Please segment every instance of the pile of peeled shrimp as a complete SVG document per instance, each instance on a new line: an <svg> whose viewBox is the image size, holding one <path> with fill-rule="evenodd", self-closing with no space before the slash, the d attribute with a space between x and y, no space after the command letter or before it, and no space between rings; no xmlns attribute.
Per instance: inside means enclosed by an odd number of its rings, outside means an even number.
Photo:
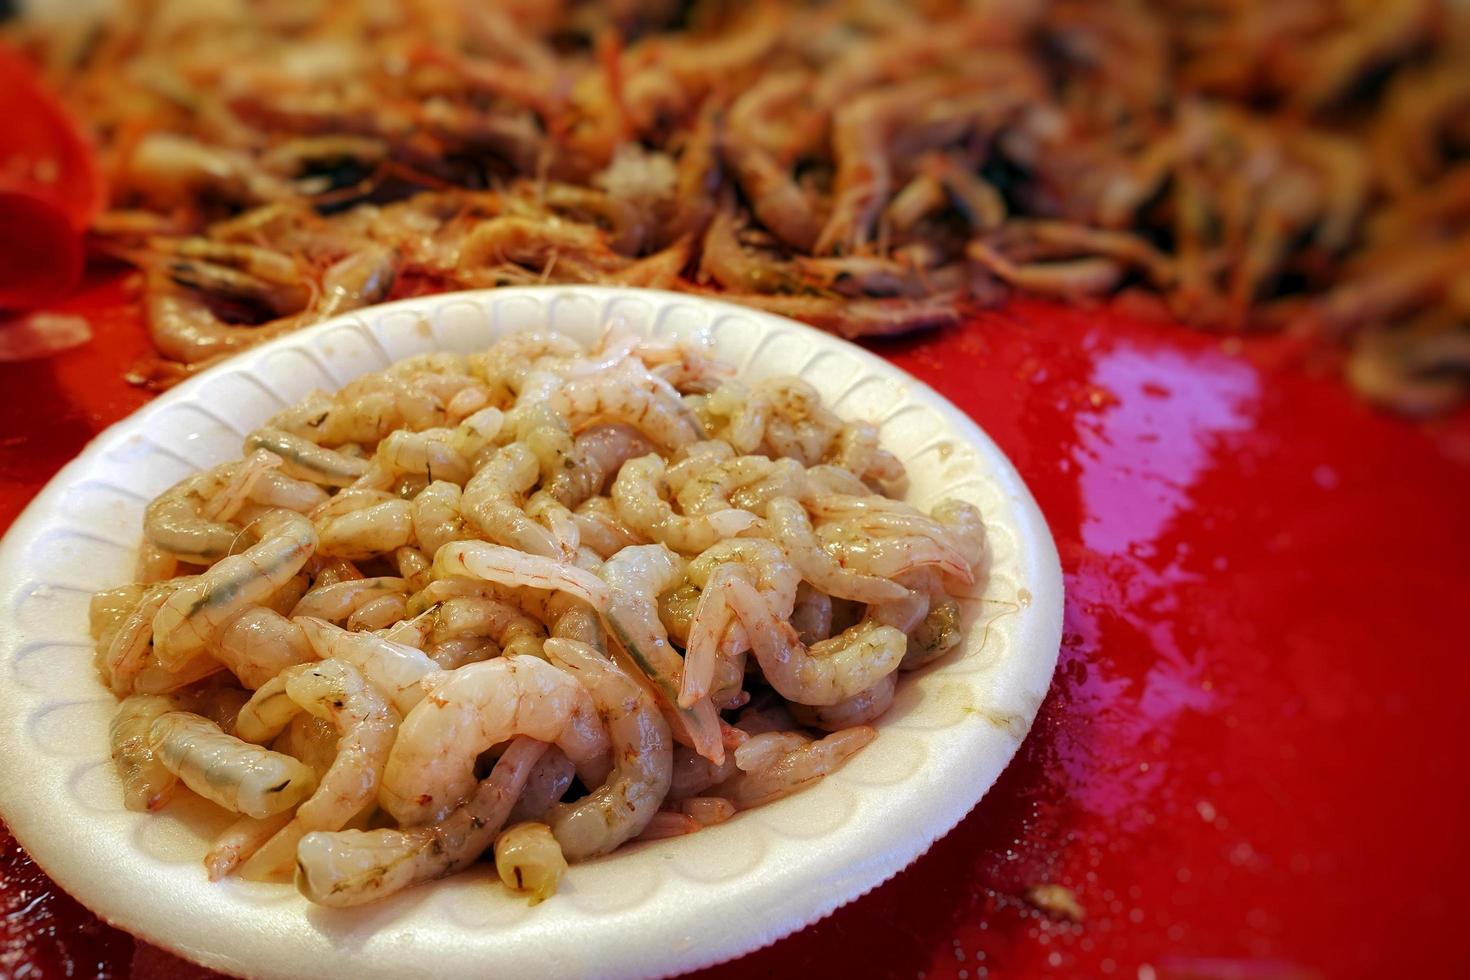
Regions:
<svg viewBox="0 0 1470 980"><path fill-rule="evenodd" d="M73 109L96 127L113 187L113 209L95 224L98 247L137 264L159 358L134 374L157 385L250 343L396 292L534 282L602 282L713 292L854 337L944 324L1017 291L1079 301L1123 294L1132 308L1214 330L1292 329L1344 355L1347 376L1364 395L1404 411L1429 414L1459 404L1470 385L1470 293L1458 273L1470 258L1470 24L1465 5L1442 0L1188 0L918 0L503 2L408 0L347 4L316 0L200 4L187 0L122 0L104 21L13 27L8 35L38 56Z"/></svg>
<svg viewBox="0 0 1470 980"><path fill-rule="evenodd" d="M984 524L973 505L946 500L927 515L900 500L906 473L868 422L839 420L805 381L785 376L746 385L702 351L609 331L592 351L557 333L514 333L482 353L416 356L283 411L246 439L243 458L188 477L147 506L136 583L97 594L91 609L100 672L121 703L109 736L129 809L158 810L182 786L238 816L204 857L211 878L289 879L314 902L353 906L465 868L491 851L503 881L544 898L568 864L606 854L628 841L685 834L811 785L869 743L903 672L931 662L961 642L960 604L985 554Z"/></svg>

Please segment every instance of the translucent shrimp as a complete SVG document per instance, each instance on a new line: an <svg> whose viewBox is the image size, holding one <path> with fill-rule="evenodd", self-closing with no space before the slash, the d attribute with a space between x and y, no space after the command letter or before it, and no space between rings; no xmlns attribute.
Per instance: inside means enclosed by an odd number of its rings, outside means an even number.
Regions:
<svg viewBox="0 0 1470 980"><path fill-rule="evenodd" d="M147 591L145 583L130 583L114 589L100 591L94 594L89 603L89 631L99 649L105 649L122 625L133 612Z"/></svg>
<svg viewBox="0 0 1470 980"><path fill-rule="evenodd" d="M166 553L195 564L210 564L229 554L240 536L240 529L217 509L210 515L206 515L211 503L239 471L241 463L224 464L180 481L151 502L144 513L144 532L148 542Z"/></svg>
<svg viewBox="0 0 1470 980"><path fill-rule="evenodd" d="M320 776L326 773L336 759L340 734L332 722L302 711L296 715L269 747L294 757L311 767Z"/></svg>
<svg viewBox="0 0 1470 980"><path fill-rule="evenodd" d="M200 653L228 622L245 609L265 599L291 579L313 553L317 544L316 530L304 517L288 511L273 511L258 523L262 540L244 552L221 560L197 579L174 591L160 608L152 622L154 651L165 668L173 667Z"/></svg>
<svg viewBox="0 0 1470 980"><path fill-rule="evenodd" d="M796 720L805 726L832 732L872 723L891 707L896 692L897 676L896 672L887 675L872 687L835 704L824 706L805 705L793 703L791 709Z"/></svg>
<svg viewBox="0 0 1470 980"><path fill-rule="evenodd" d="M605 610L611 601L611 591L607 582L572 564L484 542L461 542L446 544L435 556L433 572L435 578L467 577L512 586L556 590L568 593L600 611Z"/></svg>
<svg viewBox="0 0 1470 980"><path fill-rule="evenodd" d="M909 634L908 650L900 665L900 669L907 671L917 669L940 658L958 645L963 638L961 610L957 601L950 597L934 597L924 618Z"/></svg>
<svg viewBox="0 0 1470 980"><path fill-rule="evenodd" d="M717 714L707 698L686 709L678 706L683 661L669 644L666 632L658 616L657 596L677 584L682 577L682 562L662 544L625 548L602 565L597 574L610 586L610 599L602 608L604 621L635 669L652 684L669 716L673 730L704 756L717 763L724 757Z"/></svg>
<svg viewBox="0 0 1470 980"><path fill-rule="evenodd" d="M546 485L546 491L566 507L574 509L587 500L601 493L609 480L626 461L649 453L653 447L636 429L626 424L594 426L578 434L574 439L571 453L563 470L553 475Z"/></svg>
<svg viewBox="0 0 1470 980"><path fill-rule="evenodd" d="M662 393L643 388L621 376L607 376L571 379L557 389L549 399L549 405L564 418L574 433L600 422L619 422L637 429L651 442L667 452L699 439L699 429L681 402Z"/></svg>
<svg viewBox="0 0 1470 980"><path fill-rule="evenodd" d="M865 621L834 637L806 648L788 623L775 615L768 602L750 584L739 578L730 578L723 585L729 604L744 626L767 681L787 700L810 705L833 705L871 687L897 668L906 650L907 637L895 628Z"/></svg>
<svg viewBox="0 0 1470 980"><path fill-rule="evenodd" d="M558 882L567 869L567 862L559 843L545 823L523 822L507 827L496 839L493 846L495 865L502 882L514 891L527 894L531 905L536 905L555 894Z"/></svg>
<svg viewBox="0 0 1470 980"><path fill-rule="evenodd" d="M701 796L683 800L678 805L678 811L692 819L703 828L724 822L734 816L737 811L733 803L721 797L709 796Z"/></svg>
<svg viewBox="0 0 1470 980"><path fill-rule="evenodd" d="M171 796L178 777L158 759L150 745L149 735L153 722L165 714L180 709L180 702L173 697L153 695L134 695L122 701L109 727L109 738L111 755L123 785L125 807L135 811L151 811L161 808Z"/></svg>
<svg viewBox="0 0 1470 980"><path fill-rule="evenodd" d="M412 507L408 500L394 499L384 501L331 518L321 523L319 550L323 555L356 560L364 560L409 544L413 539Z"/></svg>
<svg viewBox="0 0 1470 980"><path fill-rule="evenodd" d="M856 475L844 468L828 464L818 464L807 469L805 478L806 492L801 498L803 503L818 501L831 494L843 494L851 496L873 495L873 491Z"/></svg>
<svg viewBox="0 0 1470 980"><path fill-rule="evenodd" d="M263 745L277 737L301 710L300 706L293 701L287 691L287 682L303 670L312 669L312 663L306 663L286 669L256 690L238 714L233 733L242 740Z"/></svg>
<svg viewBox="0 0 1470 980"><path fill-rule="evenodd" d="M533 555L558 556L562 551L555 537L544 527L527 516L523 510L524 496L535 484L540 472L538 461L532 452L517 442L500 449L467 483L461 501L463 516L491 541L510 546Z"/></svg>
<svg viewBox="0 0 1470 980"><path fill-rule="evenodd" d="M831 634L833 614L831 597L819 591L806 582L801 582L798 586L794 605L789 620L802 642L809 645L828 638Z"/></svg>
<svg viewBox="0 0 1470 980"><path fill-rule="evenodd" d="M672 773L672 744L668 726L649 694L628 675L588 645L564 639L549 639L545 650L551 661L571 673L589 691L610 737L615 768L607 782L576 803L556 805L546 818L567 859L576 861L607 853L642 831L668 792Z"/></svg>
<svg viewBox="0 0 1470 980"><path fill-rule="evenodd" d="M771 489L761 495L767 499L774 496L800 496L804 490L803 473L800 464L793 460L773 460L760 456L739 456L716 463L693 475L676 494L679 504L686 514L706 514L729 507L745 507L748 502L757 503L761 511L766 500L751 501L747 498L735 503L731 498L742 489L756 483L773 483Z"/></svg>
<svg viewBox="0 0 1470 980"><path fill-rule="evenodd" d="M676 513L663 495L664 460L655 453L626 462L619 472L610 493L621 519L636 531L681 553L692 554L701 552L717 542L746 530L759 520L755 515L742 510L726 509L691 517Z"/></svg>
<svg viewBox="0 0 1470 980"><path fill-rule="evenodd" d="M227 734L211 720L188 712L174 711L160 715L150 727L149 747L158 760L195 793L229 810L261 819L289 809L308 795L316 785L315 772L296 759L256 746Z"/></svg>
<svg viewBox="0 0 1470 980"><path fill-rule="evenodd" d="M203 860L210 881L218 881L228 876L292 820L291 812L282 812L262 819L246 816L241 817L225 829L212 843Z"/></svg>
<svg viewBox="0 0 1470 980"><path fill-rule="evenodd" d="M699 795L709 788L733 776L737 771L734 753L728 753L721 763L715 764L685 746L674 745L672 774L668 797L669 801L678 801Z"/></svg>
<svg viewBox="0 0 1470 980"><path fill-rule="evenodd" d="M403 593L390 593L365 601L350 614L346 622L346 627L351 631L371 630L387 628L403 619L406 613L407 595Z"/></svg>
<svg viewBox="0 0 1470 980"><path fill-rule="evenodd" d="M732 577L739 577L756 586L775 615L783 620L789 617L793 609L800 577L777 546L765 539L725 540L707 550L689 564L689 580L702 589L690 630L679 704L687 707L708 694L716 682L716 672L722 653L728 658L749 648L746 630L730 630L732 617L724 584ZM738 684L743 678L737 676L733 679Z"/></svg>
<svg viewBox="0 0 1470 980"><path fill-rule="evenodd" d="M355 611L367 603L387 595L406 594L409 587L406 580L399 577L386 576L343 580L315 588L305 594L291 611L292 617L312 617L339 623L346 621Z"/></svg>
<svg viewBox="0 0 1470 980"><path fill-rule="evenodd" d="M255 486L271 471L283 465L279 456L259 448L228 470L226 477L218 489L201 507L200 516L206 519L228 520L244 506L251 497Z"/></svg>
<svg viewBox="0 0 1470 980"><path fill-rule="evenodd" d="M265 449L281 457L286 475L320 485L332 487L346 487L361 478L368 471L369 461L317 445L300 436L276 428L266 427L249 434L245 443L246 451Z"/></svg>
<svg viewBox="0 0 1470 980"><path fill-rule="evenodd" d="M431 678L432 690L405 718L386 765L380 796L381 805L402 824L410 825L440 820L467 798L475 786L474 769L476 757L488 748L521 734L557 745L580 770L602 763L604 774L609 743L587 691L567 672L532 657L513 657L472 664Z"/></svg>
<svg viewBox="0 0 1470 980"><path fill-rule="evenodd" d="M823 551L843 567L856 573L882 579L890 579L917 568L932 566L968 585L973 581L971 564L953 544L943 529L927 517L890 512L874 512L862 516L823 523L815 531Z"/></svg>
<svg viewBox="0 0 1470 980"><path fill-rule="evenodd" d="M461 509L462 488L454 483L436 479L417 494L410 503L414 536L426 555L433 555L445 543L474 536L467 528Z"/></svg>
<svg viewBox="0 0 1470 980"><path fill-rule="evenodd" d="M852 474L860 480L871 479L879 482L887 488L896 490L906 476L902 463L891 453L880 447L878 427L873 423L859 420L844 423L829 448L827 462Z"/></svg>
<svg viewBox="0 0 1470 980"><path fill-rule="evenodd" d="M475 597L459 597L444 600L433 613L430 642L436 645L447 641L468 638L490 638L507 656L518 655L541 656L547 629L540 623L509 604L491 598Z"/></svg>
<svg viewBox="0 0 1470 980"><path fill-rule="evenodd" d="M250 501L266 507L290 510L305 514L324 504L328 496L320 486L309 481L296 479L276 470L265 470L249 490Z"/></svg>
<svg viewBox="0 0 1470 980"><path fill-rule="evenodd" d="M774 538L805 580L830 596L868 603L891 601L902 597L906 591L901 585L878 576L852 571L822 549L804 508L795 500L784 498L771 501L767 507L767 518Z"/></svg>
<svg viewBox="0 0 1470 980"><path fill-rule="evenodd" d="M139 584L151 584L167 579L177 574L178 570L179 560L176 556L164 551L146 539L140 545L138 554L134 567L134 577Z"/></svg>
<svg viewBox="0 0 1470 980"><path fill-rule="evenodd" d="M734 754L737 770L744 772L757 772L769 766L786 754L809 743L811 738L796 731L774 730L753 734L735 750Z"/></svg>
<svg viewBox="0 0 1470 980"><path fill-rule="evenodd" d="M222 670L224 666L206 652L190 659L180 666L166 668L158 663L156 655L150 656L148 661L138 673L133 686L135 692L149 694L168 694L178 692Z"/></svg>
<svg viewBox="0 0 1470 980"><path fill-rule="evenodd" d="M690 481L711 467L735 457L735 450L724 440L702 440L686 445L674 454L666 472L665 478L672 492L679 495Z"/></svg>
<svg viewBox="0 0 1470 980"><path fill-rule="evenodd" d="M430 480L442 480L462 486L470 477L473 468L456 447L456 431L446 428L436 428L417 432L399 430L389 433L378 445L373 458L372 467L390 485L399 478L408 475L424 475ZM461 438L461 444L468 444Z"/></svg>
<svg viewBox="0 0 1470 980"><path fill-rule="evenodd" d="M570 516L576 527L581 545L590 548L604 560L625 547L650 543L647 538L639 534L622 522L610 498L598 496L587 500Z"/></svg>
<svg viewBox="0 0 1470 980"><path fill-rule="evenodd" d="M952 543L964 562L972 568L981 564L985 557L987 548L986 531L982 514L976 506L963 501L947 499L936 505L931 512L933 518L948 530L947 540Z"/></svg>
<svg viewBox="0 0 1470 980"><path fill-rule="evenodd" d="M148 588L137 603L113 630L106 647L99 646L99 667L104 680L115 693L121 694L133 690L137 678L147 665L153 650L153 622L159 612L176 591L198 580L191 577L182 579L171 579Z"/></svg>
<svg viewBox="0 0 1470 980"><path fill-rule="evenodd" d="M575 777L574 766L561 751L551 746L542 756L532 771L525 788L508 818L511 823L532 820L542 820L552 807L558 804Z"/></svg>
<svg viewBox="0 0 1470 980"><path fill-rule="evenodd" d="M423 679L439 670L438 665L420 650L370 633L351 633L323 620L304 617L293 621L299 626L318 658L340 660L356 668L379 690L383 692L400 714L406 714L424 698Z"/></svg>
<svg viewBox="0 0 1470 980"><path fill-rule="evenodd" d="M340 734L336 758L321 779L314 793L299 806L293 819L240 868L243 877L254 879L271 878L293 867L298 841L309 831L337 831L362 810L373 805L382 775L401 717L355 668L340 660L328 660L292 669L285 682L285 692L294 706L332 724Z"/></svg>
<svg viewBox="0 0 1470 980"><path fill-rule="evenodd" d="M797 377L778 377L762 381L755 389L755 399L768 404L764 441L777 455L797 460L804 466L818 463L827 453L843 424L832 411L823 404L819 392L809 383Z"/></svg>
<svg viewBox="0 0 1470 980"><path fill-rule="evenodd" d="M407 582L410 590L419 591L428 584L431 567L431 556L426 556L422 550L412 547L403 547L396 550L393 557L400 576Z"/></svg>
<svg viewBox="0 0 1470 980"><path fill-rule="evenodd" d="M751 772L739 772L714 787L711 794L728 800L739 809L749 809L788 796L809 786L840 767L844 762L871 742L878 734L872 727L860 726L843 730L793 749L768 765Z"/></svg>
<svg viewBox="0 0 1470 980"><path fill-rule="evenodd" d="M297 849L297 888L310 901L334 907L349 907L380 899L416 883L448 875L468 867L492 844L545 747L544 743L525 737L515 739L467 801L438 823L401 830L315 832L304 836Z"/></svg>

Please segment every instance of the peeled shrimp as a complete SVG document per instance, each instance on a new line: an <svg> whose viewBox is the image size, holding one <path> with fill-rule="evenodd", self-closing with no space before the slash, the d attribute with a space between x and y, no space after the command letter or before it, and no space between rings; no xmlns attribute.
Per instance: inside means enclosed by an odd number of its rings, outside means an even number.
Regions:
<svg viewBox="0 0 1470 980"><path fill-rule="evenodd" d="M198 578L172 593L153 619L153 648L164 668L175 667L202 650L236 614L266 598L291 579L311 555L317 544L317 532L305 518L288 511L273 511L259 522L261 541L241 554L223 559Z"/></svg>
<svg viewBox="0 0 1470 980"><path fill-rule="evenodd" d="M340 734L336 758L322 777L314 793L299 806L293 819L244 864L240 871L245 878L268 877L293 866L297 843L309 831L340 829L359 812L373 803L400 719L398 714L355 668L341 661L331 659L293 669L285 683L285 691L293 705L333 724Z"/></svg>
<svg viewBox="0 0 1470 980"><path fill-rule="evenodd" d="M803 643L810 644L826 639L831 635L832 621L832 604L831 597L819 591L806 582L801 582L798 586L792 612L788 619Z"/></svg>
<svg viewBox="0 0 1470 980"><path fill-rule="evenodd" d="M793 609L800 577L777 546L764 539L723 541L706 550L689 565L689 579L702 589L689 634L680 699L680 704L686 706L705 696L716 682L716 671L721 653L730 656L748 649L749 641L744 629L737 629L732 638L730 629L732 615L725 590L726 580L738 576L757 587L776 616L784 620L789 618ZM744 677L736 676L732 680L737 688Z"/></svg>
<svg viewBox="0 0 1470 980"><path fill-rule="evenodd" d="M590 693L610 737L615 769L607 782L576 803L555 805L546 818L567 859L577 861L606 853L641 832L668 792L672 770L672 744L667 724L648 693L623 671L586 644L555 638L546 642L546 652L551 661L571 673Z"/></svg>
<svg viewBox="0 0 1470 980"><path fill-rule="evenodd" d="M805 580L830 596L868 603L891 601L902 597L906 591L901 585L878 576L856 572L847 568L821 547L805 510L796 500L776 498L767 505L767 516L773 536Z"/></svg>
<svg viewBox="0 0 1470 980"><path fill-rule="evenodd" d="M240 529L218 510L212 515L205 515L211 503L241 469L241 463L228 463L184 479L152 501L145 510L144 531L149 543L170 555L197 564L209 564L229 554L240 536Z"/></svg>
<svg viewBox="0 0 1470 980"><path fill-rule="evenodd" d="M259 819L248 816L242 816L223 831L212 843L203 860L210 881L217 881L230 875L244 862L279 831L291 822L292 814L288 811Z"/></svg>
<svg viewBox="0 0 1470 980"><path fill-rule="evenodd" d="M891 707L895 694L897 681L897 671L883 677L877 684L846 699L831 705L819 706L792 703L791 708L794 718L805 726L832 732L872 723Z"/></svg>
<svg viewBox="0 0 1470 980"><path fill-rule="evenodd" d="M138 676L148 664L150 655L155 653L153 646L153 623L157 615L174 593L197 580L193 578L167 580L150 587L114 629L106 646L99 645L99 666L104 680L114 692L120 694L133 690Z"/></svg>
<svg viewBox="0 0 1470 980"><path fill-rule="evenodd" d="M364 602L350 614L346 622L347 628L351 631L369 630L387 628L403 619L406 613L407 595L400 593L389 593Z"/></svg>
<svg viewBox="0 0 1470 980"><path fill-rule="evenodd" d="M155 810L163 806L171 796L177 777L156 755L150 745L149 734L153 722L165 714L179 709L180 703L172 697L153 695L134 695L123 700L109 727L109 736L111 755L123 785L125 806L130 810L139 811Z"/></svg>
<svg viewBox="0 0 1470 980"><path fill-rule="evenodd" d="M457 597L443 601L434 612L430 640L435 645L448 641L469 638L489 638L507 655L523 655L540 656L546 635L545 626L513 606L490 598L476 597Z"/></svg>
<svg viewBox="0 0 1470 980"><path fill-rule="evenodd" d="M558 745L579 770L607 757L607 735L596 720L596 711L587 693L570 674L533 657L513 657L472 664L431 678L434 684L425 698L405 718L385 768L379 802L400 823L409 825L440 820L466 799L474 788L474 763L482 751L520 734Z"/></svg>
<svg viewBox="0 0 1470 980"><path fill-rule="evenodd" d="M331 487L347 487L362 477L368 470L369 462L313 443L302 437L276 428L267 427L255 431L246 440L246 450L266 449L283 459L283 468L288 476Z"/></svg>
<svg viewBox="0 0 1470 980"><path fill-rule="evenodd" d="M378 689L384 693L400 714L405 714L424 698L423 679L439 670L438 665L420 650L370 633L351 633L323 620L303 617L293 621L299 626L316 655L323 659L338 659L355 667Z"/></svg>
<svg viewBox="0 0 1470 980"><path fill-rule="evenodd" d="M558 748L549 747L532 771L525 788L508 817L508 822L513 823L530 820L543 820L545 816L561 799L575 777L575 767Z"/></svg>
<svg viewBox="0 0 1470 980"><path fill-rule="evenodd" d="M455 431L444 427L416 432L397 430L388 434L378 445L373 458L373 468L387 479L388 485L404 475L424 475L430 480L444 480L461 486L469 479L472 472L471 466L455 447Z"/></svg>
<svg viewBox="0 0 1470 980"><path fill-rule="evenodd" d="M775 614L766 599L742 578L732 578L723 583L728 602L747 630L754 653L768 682L788 701L813 705L833 705L871 687L896 669L906 650L907 637L895 628L865 621L835 637L806 648L788 623Z"/></svg>
<svg viewBox="0 0 1470 980"><path fill-rule="evenodd" d="M574 565L488 543L460 541L447 544L434 556L433 573L436 578L462 576L506 585L563 591L599 610L606 609L610 601L609 585L592 574Z"/></svg>
<svg viewBox="0 0 1470 980"><path fill-rule="evenodd" d="M675 744L673 755L673 767L668 799L672 801L682 800L699 795L709 788L733 776L737 771L734 753L727 753L724 760L717 765L684 746Z"/></svg>
<svg viewBox="0 0 1470 980"><path fill-rule="evenodd" d="M297 760L235 738L205 717L175 710L158 716L149 730L149 747L158 760L196 793L229 810L258 818L270 816L296 806L316 785L315 773Z"/></svg>
<svg viewBox="0 0 1470 980"><path fill-rule="evenodd" d="M933 566L967 584L973 581L970 561L953 546L944 530L922 515L908 515L890 512L874 512L863 516L824 523L815 532L824 552L843 567L871 577L890 579L917 568Z"/></svg>
<svg viewBox="0 0 1470 980"><path fill-rule="evenodd" d="M654 453L640 458L630 460L623 465L612 487L612 499L622 520L636 531L679 552L689 554L701 552L717 542L746 530L759 520L756 516L746 511L731 509L713 511L692 517L676 513L663 496L661 484L665 469L664 460Z"/></svg>
<svg viewBox="0 0 1470 980"><path fill-rule="evenodd" d="M493 846L496 870L503 883L515 891L528 894L531 905L536 905L555 894L558 882L567 869L567 861L557 840L545 823L523 822L508 827L497 837Z"/></svg>
<svg viewBox="0 0 1470 980"><path fill-rule="evenodd" d="M653 447L634 427L619 424L593 427L575 436L571 454L562 471L553 475L546 486L546 491L566 507L574 508L600 493L610 478L629 460L647 454Z"/></svg>
<svg viewBox="0 0 1470 980"><path fill-rule="evenodd" d="M564 417L574 433L598 422L619 422L637 429L651 442L668 452L699 438L699 432L680 401L641 387L620 376L608 375L591 378L574 378L559 387L549 398L549 405Z"/></svg>
<svg viewBox="0 0 1470 980"><path fill-rule="evenodd" d="M340 581L314 588L305 594L291 610L292 617L308 616L339 623L345 621L359 608L368 602L387 595L407 593L408 584L403 578L387 577L359 578Z"/></svg>
<svg viewBox="0 0 1470 980"><path fill-rule="evenodd" d="M319 550L322 555L358 560L393 551L410 543L414 534L411 503L407 500L393 499L384 501L331 518L321 524Z"/></svg>
<svg viewBox="0 0 1470 980"><path fill-rule="evenodd" d="M436 480L416 494L411 503L411 514L414 536L425 554L431 556L445 543L473 536L467 529L461 508L462 488L454 483L442 480Z"/></svg>
<svg viewBox="0 0 1470 980"><path fill-rule="evenodd" d="M533 555L556 556L562 554L559 544L551 532L527 516L523 509L525 495L535 483L540 471L537 459L524 445L514 443L499 450L467 483L461 501L463 516L489 539Z"/></svg>
<svg viewBox="0 0 1470 980"><path fill-rule="evenodd" d="M598 496L585 501L570 517L576 527L581 545L588 547L605 560L625 547L650 543L646 538L625 525L618 516L615 506L609 498Z"/></svg>
<svg viewBox="0 0 1470 980"><path fill-rule="evenodd" d="M670 716L671 726L701 754L717 763L724 758L717 715L709 700L702 700L687 708L678 707L683 662L669 644L666 632L658 616L657 596L677 584L682 575L682 563L663 544L625 548L602 565L597 574L610 586L610 599L603 608L603 616L618 644L637 670L653 685Z"/></svg>
<svg viewBox="0 0 1470 980"><path fill-rule="evenodd" d="M336 907L350 907L386 897L410 885L454 873L469 866L491 845L545 747L543 743L524 737L515 739L496 763L489 776L477 786L469 799L438 823L398 830L315 832L306 835L297 847L297 884L300 893L315 903Z"/></svg>
<svg viewBox="0 0 1470 980"><path fill-rule="evenodd" d="M714 787L710 793L728 800L739 809L747 809L777 800L806 788L837 769L849 758L871 742L878 734L872 727L860 726L840 731L793 749L767 765L752 772L739 772Z"/></svg>
<svg viewBox="0 0 1470 980"><path fill-rule="evenodd" d="M686 514L706 514L730 507L745 507L749 500L732 501L732 495L751 484L770 481L773 476L777 477L780 491L764 494L767 498L777 495L800 496L804 488L800 463L793 461L773 460L759 456L740 456L715 463L692 476L677 492L678 503ZM787 466L794 468L794 473L787 472Z"/></svg>
<svg viewBox="0 0 1470 980"><path fill-rule="evenodd" d="M934 598L924 618L909 634L908 650L899 667L903 670L914 670L938 659L958 645L963 638L961 611L958 603L952 597L944 596Z"/></svg>

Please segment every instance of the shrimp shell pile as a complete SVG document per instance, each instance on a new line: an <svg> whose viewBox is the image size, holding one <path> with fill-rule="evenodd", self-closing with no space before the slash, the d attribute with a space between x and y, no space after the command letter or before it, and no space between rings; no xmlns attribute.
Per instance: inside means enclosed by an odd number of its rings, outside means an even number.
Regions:
<svg viewBox="0 0 1470 980"><path fill-rule="evenodd" d="M871 725L892 703L899 674L938 659L961 641L959 596L973 586L987 548L980 513L970 504L945 500L926 515L898 499L907 481L900 461L880 447L873 423L837 419L807 382L786 376L747 385L700 349L650 342L611 328L592 351L554 332L513 333L482 353L416 356L283 411L246 438L243 458L188 477L148 505L136 583L95 595L91 608L99 671L121 703L109 737L129 809L157 810L183 787L238 816L204 857L210 878L294 879L309 900L350 907L459 870L492 853L502 880L538 901L553 893L566 864L606 854L628 841L689 833L817 782L876 737Z"/></svg>
<svg viewBox="0 0 1470 980"><path fill-rule="evenodd" d="M115 199L94 230L100 247L144 269L147 316L161 359L138 369L137 380L163 386L205 362L302 324L403 291L543 282L599 282L712 292L853 337L948 324L1017 290L1076 301L1123 294L1134 308L1211 330L1291 329L1345 355L1347 378L1367 397L1409 413L1447 411L1470 391L1470 291L1461 272L1470 258L1470 10L1450 0L816 0L789 2L334 0L122 0L104 21L13 27L10 37L35 52L72 108L97 128Z"/></svg>

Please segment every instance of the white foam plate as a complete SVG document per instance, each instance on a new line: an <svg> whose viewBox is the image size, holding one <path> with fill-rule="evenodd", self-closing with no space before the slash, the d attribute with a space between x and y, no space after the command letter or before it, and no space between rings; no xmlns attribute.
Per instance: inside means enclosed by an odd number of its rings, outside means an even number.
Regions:
<svg viewBox="0 0 1470 980"><path fill-rule="evenodd" d="M794 322L717 302L651 291L555 287L452 294L384 305L319 325L242 354L163 395L99 437L37 497L0 545L0 757L10 761L0 787L0 813L28 852L57 882L105 920L212 969L250 977L649 976L687 971L747 953L808 925L889 879L953 827L987 792L1024 737L1049 685L1058 652L1063 589L1055 547L1036 505L1010 462L970 420L930 388L856 346ZM807 791L688 837L640 845L571 869L555 899L533 908L500 888L487 866L353 911L311 907L290 886L207 880L200 860L209 840L231 817L185 792L160 815L127 812L107 753L106 730L115 703L97 678L86 624L90 593L129 581L146 502L191 471L239 456L244 433L315 388L333 389L402 357L431 350L475 351L514 329L551 326L590 342L615 315L646 335L708 338L748 378L795 373L812 382L840 415L880 421L883 443L909 467L912 501L924 508L949 495L974 502L985 515L991 558L982 599L967 604L967 639L950 657L902 680L895 705L879 723L880 737L838 772Z"/></svg>

